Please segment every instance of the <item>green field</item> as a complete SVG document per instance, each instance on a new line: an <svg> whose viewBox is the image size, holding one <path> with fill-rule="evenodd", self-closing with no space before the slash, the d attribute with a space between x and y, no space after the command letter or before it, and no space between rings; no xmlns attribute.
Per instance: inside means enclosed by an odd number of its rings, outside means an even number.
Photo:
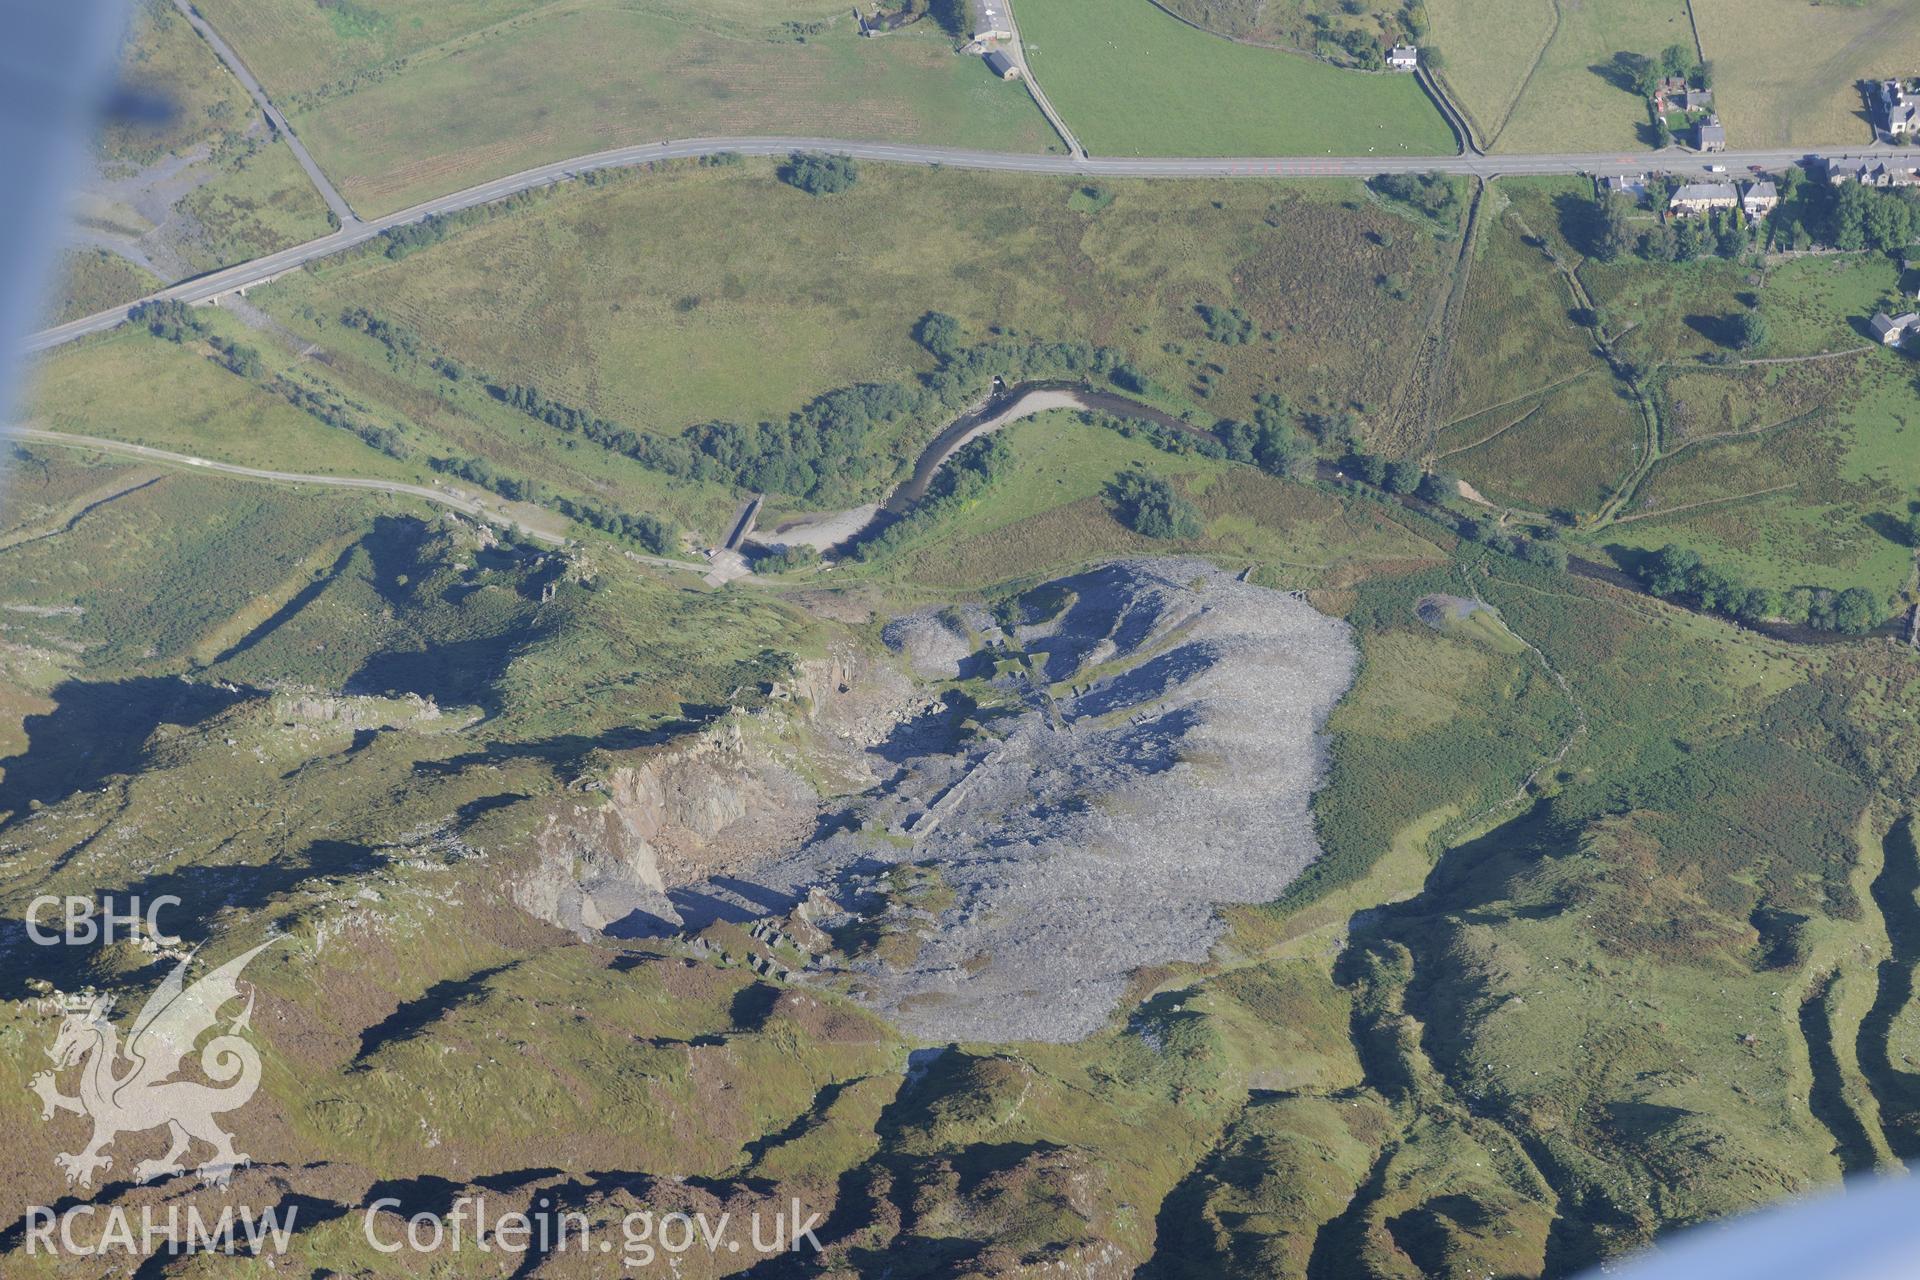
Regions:
<svg viewBox="0 0 1920 1280"><path fill-rule="evenodd" d="M1700 443L1669 455L1645 482L1630 511L1639 517L1614 525L1605 534L1608 544L1642 551L1679 541L1762 586L1866 587L1877 595L1891 595L1909 585L1915 553L1891 532L1920 494L1920 468L1912 442L1920 417L1902 362L1882 351L1843 361L1784 367L1760 381L1703 376L1670 380L1665 395L1691 410L1679 416Z"/></svg>
<svg viewBox="0 0 1920 1280"><path fill-rule="evenodd" d="M1731 145L1757 147L1866 143L1874 137L1857 81L1912 74L1908 69L1920 61L1920 9L1892 0L1872 0L1859 4L1809 4L1799 0L1693 0L1701 40L1716 69L1716 106L1726 124Z"/></svg>
<svg viewBox="0 0 1920 1280"><path fill-rule="evenodd" d="M434 6L405 2L350 5L365 21L343 28L338 5L327 15L297 0L258 5L209 5L210 17L273 88L291 90L287 105L296 129L349 201L364 215L387 212L445 192L562 157L668 138L760 134L884 139L1019 151L1045 151L1057 141L1021 85L999 82L927 19L878 39L860 39L845 8L761 2L695 9L661 0L634 5L598 0Z"/></svg>
<svg viewBox="0 0 1920 1280"><path fill-rule="evenodd" d="M850 191L817 199L778 182L767 163L709 168L685 165L595 189L575 189L395 262L375 255L330 263L255 295L299 332L332 347L340 312L359 305L410 325L432 345L498 380L536 384L552 396L638 429L675 433L702 420L776 421L822 392L861 381L910 379L935 365L911 331L929 310L956 316L969 343L1000 333L1012 339L1098 343L1122 350L1173 396L1209 417L1250 417L1253 394L1282 389L1303 408L1385 403L1404 378L1453 247L1340 182L1105 183L1097 210L1066 180L866 165ZM1210 341L1196 308L1201 304L1242 307L1259 331L1243 346ZM1400 279L1404 300L1379 283Z"/></svg>
<svg viewBox="0 0 1920 1280"><path fill-rule="evenodd" d="M1693 41L1685 0L1588 0L1580 4L1553 4L1546 0L1429 0L1433 45L1444 54L1444 79L1488 148L1510 153L1593 152L1646 146L1647 103L1619 81L1610 64L1618 52L1654 55L1675 42L1691 47ZM1735 146L1750 144L1746 138L1730 129ZM1709 40L1707 55L1717 60L1721 54ZM1732 92L1722 82L1720 94Z"/></svg>
<svg viewBox="0 0 1920 1280"><path fill-rule="evenodd" d="M48 324L57 324L115 306L129 303L162 287L165 283L145 269L107 250L88 248L63 251L58 272L57 308L47 318Z"/></svg>
<svg viewBox="0 0 1920 1280"><path fill-rule="evenodd" d="M1307 52L1339 62L1357 61L1348 40L1364 39L1373 47L1376 59L1389 46L1410 33L1406 15L1390 4L1342 5L1329 0L1171 0L1164 7L1202 28L1235 40Z"/></svg>
<svg viewBox="0 0 1920 1280"><path fill-rule="evenodd" d="M1497 185L1484 201L1464 310L1458 321L1442 407L1445 420L1455 420L1520 400L1574 376L1609 376L1605 364L1592 353L1591 335L1571 318L1576 299L1542 250L1525 242L1537 229L1526 218L1540 216L1537 209L1511 207L1506 183Z"/></svg>
<svg viewBox="0 0 1920 1280"><path fill-rule="evenodd" d="M329 428L253 382L234 375L193 350L154 339L143 332L125 329L102 341L64 349L42 363L35 373L21 420L36 427L119 440L253 467L322 474L368 475L418 482L428 475L421 466L401 464L368 447L346 431ZM142 394L128 398L118 388L139 385ZM228 331L249 339L237 324Z"/></svg>
<svg viewBox="0 0 1920 1280"><path fill-rule="evenodd" d="M1597 510L1633 468L1644 448L1645 424L1628 390L1603 373L1582 377L1536 397L1456 424L1440 434L1440 466L1467 479L1487 498L1524 507L1580 512Z"/></svg>
<svg viewBox="0 0 1920 1280"><path fill-rule="evenodd" d="M951 515L903 547L895 562L851 572L914 587L974 588L1017 578L1064 572L1116 554L1158 554L1168 545L1133 533L1114 520L1103 497L1107 485L1130 466L1178 478L1178 488L1199 507L1205 522L1203 536L1176 549L1197 552L1223 563L1261 566L1261 580L1294 587L1319 584L1378 565L1437 559L1444 554L1429 530L1370 503L1348 505L1307 487L1267 476L1254 468L1188 455L1166 455L1143 436L1124 437L1109 427L1084 424L1074 412L1053 411L1005 429L1013 457L1007 472L964 510Z"/></svg>
<svg viewBox="0 0 1920 1280"><path fill-rule="evenodd" d="M1234 43L1187 27L1144 0L1028 0L1019 13L1022 39L1034 74L1079 140L1095 155L1263 156L1376 153L1442 155L1457 151L1450 130L1412 76L1347 72L1309 58Z"/></svg>

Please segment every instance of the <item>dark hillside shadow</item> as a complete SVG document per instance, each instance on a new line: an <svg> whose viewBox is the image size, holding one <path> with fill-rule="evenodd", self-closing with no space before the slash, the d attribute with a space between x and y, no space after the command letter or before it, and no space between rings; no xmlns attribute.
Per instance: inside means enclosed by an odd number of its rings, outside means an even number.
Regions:
<svg viewBox="0 0 1920 1280"><path fill-rule="evenodd" d="M446 643L430 642L417 650L388 650L370 655L342 687L345 694L399 696L415 694L445 706L478 705L491 714L499 709L499 699L491 684L502 673L519 642L515 636L503 635L462 640Z"/></svg>
<svg viewBox="0 0 1920 1280"><path fill-rule="evenodd" d="M1736 317L1728 315L1695 315L1686 316L1683 323L1704 337L1722 347L1731 350L1736 348L1741 338Z"/></svg>
<svg viewBox="0 0 1920 1280"><path fill-rule="evenodd" d="M488 981L514 967L509 963L479 970L463 978L442 980L429 988L419 997L402 1003L382 1021L361 1031L360 1045L349 1070L362 1071L367 1070L367 1060L385 1046L414 1038L431 1025L464 1006L476 1002L485 994Z"/></svg>
<svg viewBox="0 0 1920 1280"><path fill-rule="evenodd" d="M1889 1041L1895 1021L1915 996L1915 967L1920 958L1920 863L1909 822L1896 826L1883 841L1884 866L1871 885L1871 894L1885 921L1892 954L1878 965L1876 999L1860 1024L1856 1043L1857 1061L1878 1104L1887 1141L1894 1155L1909 1163L1920 1156L1920 1073L1894 1061Z"/></svg>
<svg viewBox="0 0 1920 1280"><path fill-rule="evenodd" d="M239 863L182 865L137 881L128 887L128 894L146 903L166 894L179 898L182 906L162 919L162 925L192 944L204 940L216 913L226 907L255 912L309 881L347 878L364 875L386 865L389 858L367 845L337 840L316 840L307 845L296 854L284 854L262 864Z"/></svg>
<svg viewBox="0 0 1920 1280"><path fill-rule="evenodd" d="M66 681L55 687L50 696L56 705L52 712L25 717L26 751L0 761L0 809L16 817L32 803L53 804L79 791L95 788L107 777L137 770L147 738L163 724L190 728L258 694L257 690L224 688L170 677L136 677L108 682Z"/></svg>
<svg viewBox="0 0 1920 1280"><path fill-rule="evenodd" d="M1899 517L1890 513L1874 512L1861 516L1861 522L1875 533L1898 546L1908 546L1906 522Z"/></svg>

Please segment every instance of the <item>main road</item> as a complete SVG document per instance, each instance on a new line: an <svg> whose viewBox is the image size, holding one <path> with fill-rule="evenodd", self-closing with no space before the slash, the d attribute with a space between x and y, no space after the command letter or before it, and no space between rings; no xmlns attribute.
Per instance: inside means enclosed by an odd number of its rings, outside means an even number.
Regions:
<svg viewBox="0 0 1920 1280"><path fill-rule="evenodd" d="M1428 156L1400 155L1246 158L1164 157L1126 158L999 152L907 144L806 137L716 137L641 144L557 161L492 180L375 219L349 222L329 235L257 259L177 283L140 301L169 299L191 304L210 301L264 282L369 241L392 228L498 201L517 193L568 181L589 172L728 153L752 156L782 156L795 151L829 151L873 162L947 168L1094 178L1372 177L1384 174L1433 171L1491 179L1504 176L1633 174L1654 170L1705 172L1705 164L1776 170L1807 159L1808 150L1729 151L1709 157L1674 150L1634 153ZM123 323L132 307L118 306L41 331L27 340L26 351L43 351ZM1909 153L1889 145L1838 149L1831 155L1895 157Z"/></svg>

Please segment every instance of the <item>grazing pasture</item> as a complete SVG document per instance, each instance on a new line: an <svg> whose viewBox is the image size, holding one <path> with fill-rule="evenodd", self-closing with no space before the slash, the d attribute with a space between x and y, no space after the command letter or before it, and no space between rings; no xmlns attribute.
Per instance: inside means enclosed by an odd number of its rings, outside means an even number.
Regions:
<svg viewBox="0 0 1920 1280"><path fill-rule="evenodd" d="M1733 146L1767 147L1863 144L1873 137L1857 81L1911 73L1920 63L1920 8L1895 0L1814 4L1801 0L1693 0L1702 43L1715 68L1716 102Z"/></svg>
<svg viewBox="0 0 1920 1280"><path fill-rule="evenodd" d="M1646 104L1614 66L1618 52L1655 55L1671 44L1693 45L1685 0L1588 0L1575 4L1536 0L1427 0L1432 19L1431 43L1444 54L1443 78L1475 124L1483 144L1497 152L1586 152L1643 147L1649 142Z"/></svg>
<svg viewBox="0 0 1920 1280"><path fill-rule="evenodd" d="M1145 0L1025 0L1017 12L1022 38L1034 74L1079 140L1094 154L1251 156L1379 153L1429 155L1453 154L1457 149L1451 131L1411 75L1347 71L1307 57L1232 42L1185 25Z"/></svg>
<svg viewBox="0 0 1920 1280"><path fill-rule="evenodd" d="M977 57L958 55L953 40L927 19L877 39L860 39L848 10L810 8L790 24L780 21L785 5L736 5L711 13L656 0L631 5L602 0L562 0L361 69L290 103L294 127L357 210L373 215L543 162L641 142L708 135L764 134L863 138L1039 152L1059 144L1022 85L996 80ZM325 46L324 32L303 17L298 34L281 37L289 48Z"/></svg>

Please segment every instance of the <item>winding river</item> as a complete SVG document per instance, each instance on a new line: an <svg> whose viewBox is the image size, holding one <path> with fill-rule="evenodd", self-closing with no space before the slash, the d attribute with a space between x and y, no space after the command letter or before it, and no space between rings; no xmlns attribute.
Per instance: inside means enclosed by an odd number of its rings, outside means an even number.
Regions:
<svg viewBox="0 0 1920 1280"><path fill-rule="evenodd" d="M1169 413L1122 394L1073 382L1034 380L999 389L984 402L955 419L921 451L909 476L881 503L787 521L758 540L777 545L808 545L827 552L871 530L877 522L900 518L924 497L939 469L964 445L1021 420L1055 409L1084 410L1143 420L1211 439L1212 434Z"/></svg>
<svg viewBox="0 0 1920 1280"><path fill-rule="evenodd" d="M1213 432L1124 394L1071 381L1034 380L998 389L979 405L956 418L920 452L911 474L881 503L791 520L757 540L772 545L808 545L824 552L843 547L880 524L901 518L923 499L940 467L967 443L1029 417L1054 409L1086 410L1146 421L1213 440ZM1822 646L1847 643L1860 638L1786 622L1728 623L1795 644ZM1569 558L1568 573L1652 598L1641 581L1615 566L1579 557ZM1460 517L1412 493L1388 498L1457 529ZM1351 484L1355 481L1332 462L1316 463L1317 478L1326 483ZM1869 635L1904 635L1898 615Z"/></svg>

